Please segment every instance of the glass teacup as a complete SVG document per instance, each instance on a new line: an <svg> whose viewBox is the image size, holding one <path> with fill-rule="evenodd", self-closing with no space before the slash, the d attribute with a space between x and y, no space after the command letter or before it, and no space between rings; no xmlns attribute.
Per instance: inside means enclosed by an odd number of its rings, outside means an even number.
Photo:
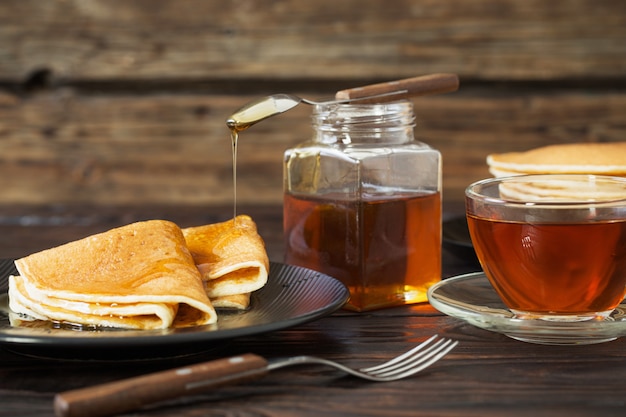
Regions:
<svg viewBox="0 0 626 417"><path fill-rule="evenodd" d="M472 243L485 274L504 303L517 317L561 321L576 321L606 318L626 296L626 178L590 175L573 175L547 174L543 175L527 175L488 179L474 183L466 189L466 213Z"/></svg>

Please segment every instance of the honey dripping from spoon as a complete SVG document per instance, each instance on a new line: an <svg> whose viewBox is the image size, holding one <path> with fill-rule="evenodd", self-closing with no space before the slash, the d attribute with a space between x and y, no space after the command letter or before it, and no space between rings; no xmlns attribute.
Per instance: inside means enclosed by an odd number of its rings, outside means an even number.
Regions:
<svg viewBox="0 0 626 417"><path fill-rule="evenodd" d="M233 219L236 219L237 213L237 150L239 134L239 131L236 126L231 126L229 125L231 137L232 166L233 186L233 197L234 201L233 210Z"/></svg>
<svg viewBox="0 0 626 417"><path fill-rule="evenodd" d="M233 178L233 195L234 199L233 218L236 219L237 213L237 156L239 133L246 130L260 121L280 113L282 113L296 106L301 100L287 94L275 94L250 103L240 109L231 115L227 120L226 124L230 131L232 144Z"/></svg>
<svg viewBox="0 0 626 417"><path fill-rule="evenodd" d="M249 103L232 114L226 122L231 134L232 146L234 202L233 218L236 219L237 211L237 153L239 133L246 130L255 124L272 116L283 113L301 103L312 105L320 104L347 103L355 102L362 103L378 103L410 97L451 92L458 90L459 80L457 74L433 74L421 76L338 91L334 100L323 102L317 102L289 94L275 94Z"/></svg>

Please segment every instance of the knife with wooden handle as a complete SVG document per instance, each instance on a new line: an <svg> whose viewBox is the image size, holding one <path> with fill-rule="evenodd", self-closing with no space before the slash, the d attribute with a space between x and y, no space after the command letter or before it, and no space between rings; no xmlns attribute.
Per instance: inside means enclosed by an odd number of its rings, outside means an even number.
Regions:
<svg viewBox="0 0 626 417"><path fill-rule="evenodd" d="M175 369L163 371L95 386L63 392L56 395L54 401L54 409L57 417L104 417L137 409L143 406L183 396L206 391L212 388L248 381L262 377L269 372L268 361L262 357L252 354L238 356L201 363Z"/></svg>

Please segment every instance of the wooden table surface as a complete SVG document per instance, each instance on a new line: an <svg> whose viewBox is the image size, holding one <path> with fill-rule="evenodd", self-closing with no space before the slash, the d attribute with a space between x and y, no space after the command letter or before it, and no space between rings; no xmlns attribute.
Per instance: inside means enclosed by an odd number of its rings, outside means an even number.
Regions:
<svg viewBox="0 0 626 417"><path fill-rule="evenodd" d="M128 414L134 416L408 416L416 415L467 416L541 415L596 416L626 415L626 339L601 344L581 346L547 346L524 343L480 329L438 312L425 304L358 314L342 311L313 322L277 332L237 339L209 351L198 345L198 354L159 360L133 361L56 360L28 357L0 347L0 416L53 416L52 400L56 392L87 386L197 362L250 352L270 358L288 355L315 355L358 367L377 363L406 350L435 333L461 341L459 346L445 358L417 376L401 381L385 383L364 382L325 367L309 366L279 369L263 379L174 401ZM12 258L125 223L146 218L168 218L184 226L225 219L232 215L232 208L212 209L152 208L148 210L94 207L31 209L15 207L0 212L0 258ZM272 260L279 261L282 253L280 208L274 207L242 208L256 219ZM476 266L444 252L444 276L475 270Z"/></svg>

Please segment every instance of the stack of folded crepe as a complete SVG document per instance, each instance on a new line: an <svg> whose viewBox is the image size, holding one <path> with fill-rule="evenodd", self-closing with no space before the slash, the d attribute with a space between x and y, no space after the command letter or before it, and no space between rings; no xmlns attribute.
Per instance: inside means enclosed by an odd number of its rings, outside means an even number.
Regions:
<svg viewBox="0 0 626 417"><path fill-rule="evenodd" d="M199 273L188 250L180 228L172 222L157 220L133 223L57 247L33 254L15 261L19 276L9 277L9 304L12 311L37 319L96 326L143 329L166 328L176 325L210 324L216 321L217 315L204 290Z"/></svg>
<svg viewBox="0 0 626 417"><path fill-rule="evenodd" d="M250 302L250 294L264 286L267 281L269 268L269 262L263 241L259 235L255 224L249 216L240 215L226 222L182 229L187 245L202 276L205 285L206 291L214 306L218 308L227 308L246 309Z"/></svg>
<svg viewBox="0 0 626 417"><path fill-rule="evenodd" d="M182 230L174 223L162 219L135 223L27 256L14 262L20 275L9 277L9 308L25 319L45 320L100 327L111 327L131 329L157 329L212 324L217 321L216 306L221 304L218 296L215 306L211 300L215 292L212 284L205 284L204 277L195 262ZM203 252L208 259L200 265L201 269L227 269L233 278L225 280L228 294L242 294L249 300L249 293L263 286L267 279L268 262L263 243L251 219L245 215L240 228L238 219L211 226L210 230L219 230L202 242L194 240L194 257ZM252 265L262 264L252 286ZM239 253L236 247L239 243L248 245ZM244 309L248 304L240 303L230 305ZM238 273L246 278L240 282ZM247 256L256 256L252 261Z"/></svg>
<svg viewBox="0 0 626 417"><path fill-rule="evenodd" d="M487 160L490 173L496 177L529 174L587 174L621 176L626 176L626 142L614 142L610 143L575 143L545 146L524 152L514 152L488 155Z"/></svg>

